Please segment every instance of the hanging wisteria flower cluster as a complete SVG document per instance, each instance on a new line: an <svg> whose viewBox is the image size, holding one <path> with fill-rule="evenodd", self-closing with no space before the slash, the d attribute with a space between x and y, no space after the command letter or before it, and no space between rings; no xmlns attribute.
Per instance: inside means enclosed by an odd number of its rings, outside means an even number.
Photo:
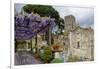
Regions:
<svg viewBox="0 0 100 69"><path fill-rule="evenodd" d="M15 39L22 40L30 39L34 36L35 36L40 33L43 33L49 30L46 28L50 27L51 30L56 26L55 21L55 19L54 18L46 17L40 17L40 15L31 13L31 14L24 15L20 14L15 15Z"/></svg>

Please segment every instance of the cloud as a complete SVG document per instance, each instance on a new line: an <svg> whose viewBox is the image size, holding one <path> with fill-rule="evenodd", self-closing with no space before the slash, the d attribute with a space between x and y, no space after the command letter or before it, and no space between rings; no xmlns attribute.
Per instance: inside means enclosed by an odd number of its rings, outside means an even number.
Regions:
<svg viewBox="0 0 100 69"><path fill-rule="evenodd" d="M63 18L68 15L74 15L76 19L76 20L80 25L84 25L84 24L89 26L94 25L94 9L92 8L84 8L76 7L72 7L58 6L53 6L59 13L62 18Z"/></svg>

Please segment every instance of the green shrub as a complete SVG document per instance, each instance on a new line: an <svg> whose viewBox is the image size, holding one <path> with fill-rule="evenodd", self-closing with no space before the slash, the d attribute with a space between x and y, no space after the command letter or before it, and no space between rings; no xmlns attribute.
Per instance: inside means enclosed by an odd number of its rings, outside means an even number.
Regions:
<svg viewBox="0 0 100 69"><path fill-rule="evenodd" d="M56 58L50 62L53 63L62 63L64 61L62 59Z"/></svg>
<svg viewBox="0 0 100 69"><path fill-rule="evenodd" d="M45 63L49 63L51 60L53 56L53 54L51 48L47 47L45 47L43 51L44 51L44 52L40 54L40 57Z"/></svg>

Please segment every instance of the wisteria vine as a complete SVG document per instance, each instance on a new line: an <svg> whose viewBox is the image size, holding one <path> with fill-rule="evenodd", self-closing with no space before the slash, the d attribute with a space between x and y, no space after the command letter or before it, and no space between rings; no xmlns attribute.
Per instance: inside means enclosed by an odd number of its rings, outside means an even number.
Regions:
<svg viewBox="0 0 100 69"><path fill-rule="evenodd" d="M40 15L36 14L31 14L25 15L19 14L14 16L16 17L14 18L15 22L15 39L21 40L25 40L30 39L34 36L35 36L40 33L44 33L44 32L48 31L47 28L48 27L50 27L52 29L56 26L55 21L55 19L54 18L46 17L40 17Z"/></svg>

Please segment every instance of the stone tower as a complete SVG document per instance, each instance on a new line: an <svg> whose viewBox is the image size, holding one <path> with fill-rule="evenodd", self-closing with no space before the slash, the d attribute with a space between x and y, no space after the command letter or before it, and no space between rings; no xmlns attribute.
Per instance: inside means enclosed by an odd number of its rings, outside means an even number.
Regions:
<svg viewBox="0 0 100 69"><path fill-rule="evenodd" d="M76 21L74 16L72 15L68 15L70 16L65 16L64 20L65 18L65 31L68 32L73 31L75 29L76 25Z"/></svg>

